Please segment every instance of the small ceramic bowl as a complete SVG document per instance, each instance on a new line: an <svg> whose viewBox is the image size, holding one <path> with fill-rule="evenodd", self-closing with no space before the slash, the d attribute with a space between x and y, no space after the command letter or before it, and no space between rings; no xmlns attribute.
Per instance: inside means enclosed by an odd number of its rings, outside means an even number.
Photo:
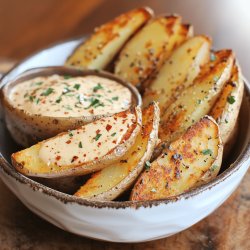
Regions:
<svg viewBox="0 0 250 250"><path fill-rule="evenodd" d="M12 136L17 143L25 147L31 146L39 141L49 138L65 131L74 129L98 119L107 116L107 114L70 117L57 117L40 115L28 113L26 110L15 108L9 98L9 95L13 87L14 87L18 84L36 77L40 77L51 76L55 74L62 76L69 75L73 77L82 76L96 76L114 81L129 89L132 95L131 106L141 105L141 97L138 91L135 87L112 74L104 71L88 70L81 70L64 66L51 66L49 67L42 67L30 69L19 75L13 80L4 85L1 95L2 95L1 99L4 109L6 125Z"/></svg>
<svg viewBox="0 0 250 250"><path fill-rule="evenodd" d="M227 161L223 163L222 171L214 180L209 183L171 199L148 201L133 202L129 201L98 202L86 200L71 196L49 188L30 179L15 171L10 162L10 154L17 150L15 143L11 139L6 129L3 121L0 122L0 176L3 181L21 201L24 204L32 211L53 224L67 231L80 235L101 240L117 242L142 242L166 237L181 231L193 225L211 213L226 200L237 187L248 169L250 164L250 85L246 83L245 89L245 93L240 114L240 128L237 140ZM64 63L64 61L81 40L74 40L57 45L38 53L24 61L8 73L2 80L2 85L14 79L19 73L32 67L47 66L52 64L59 65Z"/></svg>

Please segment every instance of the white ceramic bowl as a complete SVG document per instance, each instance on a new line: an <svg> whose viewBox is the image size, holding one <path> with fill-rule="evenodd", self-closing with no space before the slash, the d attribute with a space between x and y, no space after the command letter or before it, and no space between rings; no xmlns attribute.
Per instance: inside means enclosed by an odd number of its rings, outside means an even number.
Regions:
<svg viewBox="0 0 250 250"><path fill-rule="evenodd" d="M132 202L128 201L120 202L95 202L81 199L54 190L40 184L16 172L10 164L10 153L16 150L16 149L9 136L2 120L0 122L0 175L2 180L22 202L25 205L32 211L41 217L55 225L67 231L80 235L101 240L117 242L139 242L157 239L169 236L188 228L208 215L224 202L236 188L240 183L250 164L250 104L249 100L250 92L250 86L246 83L245 94L240 115L240 133L236 144L233 149L228 162L223 165L223 172L215 179L212 182L181 195L173 199L139 202ZM79 43L81 39L77 40L73 40L59 44L44 50L30 57L15 67L15 68L5 75L1 82L1 86L12 80L19 74L28 69L36 67L47 66L62 65L67 57Z"/></svg>

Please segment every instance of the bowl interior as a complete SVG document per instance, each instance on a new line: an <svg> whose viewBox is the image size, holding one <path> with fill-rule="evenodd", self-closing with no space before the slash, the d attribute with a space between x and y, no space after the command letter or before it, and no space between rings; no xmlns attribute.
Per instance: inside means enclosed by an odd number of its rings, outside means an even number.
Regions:
<svg viewBox="0 0 250 250"><path fill-rule="evenodd" d="M247 148L249 152L250 142L250 85L245 80L245 89L244 96L240 112L239 119L239 131L235 145L233 146L228 158L224 160L222 166L220 174L215 178L217 179L211 182L214 182L222 177L222 172L225 178L225 174L230 174L234 168L237 168L237 164L230 167L230 165L234 163L237 159L241 158L243 153L246 152ZM8 132L6 128L2 117L0 116L0 157L2 156L6 162L10 163L10 157L11 153L15 152L21 148L17 145L15 143ZM25 62L23 67L22 64L15 68L15 70L10 72L2 81L0 84L0 86L5 84L9 80L14 79L19 72L20 68L27 69L27 64L26 66ZM78 42L73 43L73 47L77 45L80 42L77 40ZM71 197L65 196L69 201L71 201ZM69 54L72 49L72 43L69 52ZM21 175L18 172L15 176ZM14 169L10 165L7 167ZM33 60L36 55L30 59ZM0 105L0 114L2 108ZM191 191L186 193L188 194L194 191ZM80 198L74 198L75 201ZM121 208L123 202L119 202L121 204ZM44 66L42 65L35 65L38 66ZM61 194L58 192L57 195ZM30 63L29 58L28 63ZM64 44L61 45L65 46ZM206 185L209 186L209 184Z"/></svg>

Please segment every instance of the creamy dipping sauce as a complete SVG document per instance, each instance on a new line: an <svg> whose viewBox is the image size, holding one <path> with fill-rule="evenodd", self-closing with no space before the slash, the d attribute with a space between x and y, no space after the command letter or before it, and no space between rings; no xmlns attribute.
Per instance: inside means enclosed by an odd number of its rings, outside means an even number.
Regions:
<svg viewBox="0 0 250 250"><path fill-rule="evenodd" d="M69 76L51 75L53 76L41 77L37 77L17 84L10 90L9 99L14 107L25 110L28 113L39 115L57 117L69 117L90 116L106 114L113 114L127 109L131 106L132 100L132 95L130 90L116 81L101 77L90 75L92 76L74 77Z"/></svg>
<svg viewBox="0 0 250 250"><path fill-rule="evenodd" d="M122 142L124 136L131 126L136 126L136 115L131 113L124 112L123 115L120 114L109 117L103 118L90 124L85 125L78 129L70 131L67 133L57 137L48 140L42 143L39 153L39 157L49 166L64 166L84 164L86 162L92 161L104 156Z"/></svg>

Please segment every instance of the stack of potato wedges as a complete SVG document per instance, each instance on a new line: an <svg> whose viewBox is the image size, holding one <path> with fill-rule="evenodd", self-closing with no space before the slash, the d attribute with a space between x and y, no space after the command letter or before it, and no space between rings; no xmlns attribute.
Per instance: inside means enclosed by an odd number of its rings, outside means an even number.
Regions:
<svg viewBox="0 0 250 250"><path fill-rule="evenodd" d="M108 70L128 82L137 87L142 95L143 105L126 111L137 115L137 125L134 133L130 132L125 141L121 142L112 152L102 156L98 161L93 160L84 165L76 166L47 167L38 157L38 150L45 141L12 155L13 164L18 171L26 175L47 178L72 177L92 173L88 180L73 194L78 197L96 200L114 200L126 191L130 191L130 201L164 199L178 195L214 179L219 173L223 159L229 152L237 137L237 123L244 90L244 84L242 74L238 63L232 50L224 50L215 51L211 50L212 40L204 35L194 35L192 25L182 23L181 17L177 15L163 15L156 17L150 8L139 8L123 14L111 21L97 28L89 38L79 45L66 61L64 65L85 69ZM49 140L56 140L56 136ZM121 150L123 154L116 153Z"/></svg>

